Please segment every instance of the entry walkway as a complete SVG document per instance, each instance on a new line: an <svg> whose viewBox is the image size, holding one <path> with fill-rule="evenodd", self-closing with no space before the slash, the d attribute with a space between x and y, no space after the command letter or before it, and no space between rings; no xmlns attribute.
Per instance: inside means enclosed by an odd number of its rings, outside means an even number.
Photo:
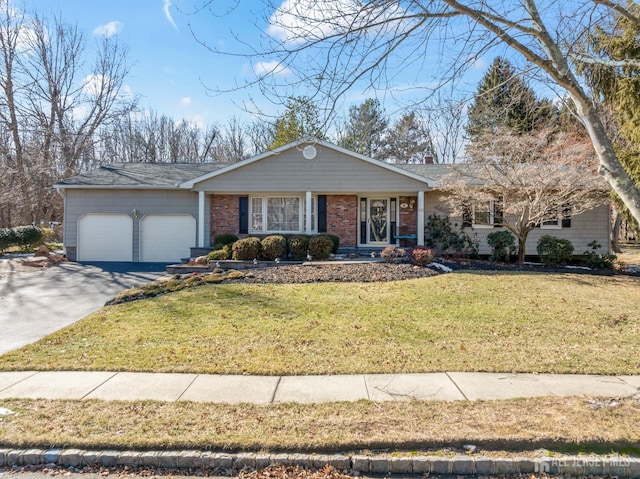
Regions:
<svg viewBox="0 0 640 479"><path fill-rule="evenodd" d="M487 400L547 396L565 397L572 396L584 396L623 397L638 394L640 389L640 376L606 376L539 374L469 373L454 372L421 374L306 376L251 376L151 373L105 372L49 372L21 371L17 372L0 372L0 399L11 398L132 400L185 401L264 404L290 402L308 403L367 400L378 401L410 400Z"/></svg>

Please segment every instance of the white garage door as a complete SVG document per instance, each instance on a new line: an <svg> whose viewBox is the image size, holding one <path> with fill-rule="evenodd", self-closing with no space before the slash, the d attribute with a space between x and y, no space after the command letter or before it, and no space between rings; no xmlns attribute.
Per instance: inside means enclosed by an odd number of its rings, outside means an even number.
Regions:
<svg viewBox="0 0 640 479"><path fill-rule="evenodd" d="M86 214L78 219L78 230L77 257L78 261L132 261L133 247L133 221L127 214Z"/></svg>
<svg viewBox="0 0 640 479"><path fill-rule="evenodd" d="M190 257L190 248L196 245L196 219L189 215L148 215L141 219L140 228L140 262L176 262L184 258Z"/></svg>

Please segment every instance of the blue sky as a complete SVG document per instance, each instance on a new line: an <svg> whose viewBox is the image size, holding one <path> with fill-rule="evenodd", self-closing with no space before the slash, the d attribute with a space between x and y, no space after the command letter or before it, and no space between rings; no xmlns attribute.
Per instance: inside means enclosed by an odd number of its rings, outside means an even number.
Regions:
<svg viewBox="0 0 640 479"><path fill-rule="evenodd" d="M60 15L66 22L75 23L91 43L101 35L116 32L120 40L128 45L131 70L127 83L133 93L141 96L141 103L144 108L150 108L178 119L183 118L205 124L209 122L225 123L229 117L236 116L251 119L238 105L249 99L250 90L238 91L234 93L212 96L204 86L229 88L250 69L244 59L213 54L195 40L189 28L189 23L199 31L206 33L208 41L215 41L220 46L227 46L232 40L228 17L219 18L204 12L197 15L188 15L179 10L188 11L193 1L143 0L29 0L27 9L32 8L42 14ZM255 28L249 20L246 25L236 24L235 28L251 35ZM245 11L250 11L253 0L247 2L243 0ZM232 17L237 18L238 11Z"/></svg>
<svg viewBox="0 0 640 479"><path fill-rule="evenodd" d="M191 28L212 47L234 52L247 51L233 36L239 34L245 42L257 44L261 34L268 30L269 24L264 20L273 12L266 12L261 0L240 0L231 14L224 15L226 9L234 0L215 0L212 4L219 12L203 12L192 14L194 4L201 4L202 0L28 0L27 8L32 8L45 15L58 14L67 22L76 23L91 42L101 35L116 34L128 46L131 71L126 83L133 93L141 96L141 107L170 115L177 120L183 118L204 125L208 123L224 124L233 116L249 122L254 118L242 109L242 105L255 101L261 111L274 114L280 109L262 97L257 89L243 89L223 94L208 93L206 87L228 89L238 82L252 77L252 72L256 65L250 65L246 58L214 54L198 43L191 32ZM375 94L354 89L345 100L346 106L360 102ZM482 62L475 68L478 80L492 59L488 59L486 63ZM399 81L416 82L416 73L409 71ZM395 106L381 97L388 113L392 113ZM272 59L264 58L267 63Z"/></svg>

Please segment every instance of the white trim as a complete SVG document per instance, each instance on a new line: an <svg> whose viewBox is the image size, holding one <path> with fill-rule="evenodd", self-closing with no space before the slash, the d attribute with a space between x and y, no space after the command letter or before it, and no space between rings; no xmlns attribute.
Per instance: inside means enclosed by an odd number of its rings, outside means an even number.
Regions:
<svg viewBox="0 0 640 479"><path fill-rule="evenodd" d="M197 247L204 247L205 226L204 228L205 208L205 193L201 190L198 194L198 226Z"/></svg>
<svg viewBox="0 0 640 479"><path fill-rule="evenodd" d="M425 214L425 202L424 191L420 190L418 193L417 204L418 208L417 219L417 245L424 245Z"/></svg>
<svg viewBox="0 0 640 479"><path fill-rule="evenodd" d="M305 210L304 208L305 216L305 226L306 224L305 234L309 235L313 233L314 226L312 223L312 191L307 191L305 195ZM316 229L317 231L317 226Z"/></svg>

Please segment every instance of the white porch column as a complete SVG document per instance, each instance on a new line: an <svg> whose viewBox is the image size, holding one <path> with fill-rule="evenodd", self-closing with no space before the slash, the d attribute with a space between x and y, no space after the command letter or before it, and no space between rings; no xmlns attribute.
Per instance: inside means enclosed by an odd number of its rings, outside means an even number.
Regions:
<svg viewBox="0 0 640 479"><path fill-rule="evenodd" d="M424 245L424 236L425 214L424 191L418 191L417 203L418 203L417 231L417 245Z"/></svg>
<svg viewBox="0 0 640 479"><path fill-rule="evenodd" d="M305 233L309 235L312 234L313 225L312 222L312 192L307 190L305 198L305 225L306 223Z"/></svg>
<svg viewBox="0 0 640 479"><path fill-rule="evenodd" d="M205 219L205 191L198 191L198 224L197 247L204 247Z"/></svg>

